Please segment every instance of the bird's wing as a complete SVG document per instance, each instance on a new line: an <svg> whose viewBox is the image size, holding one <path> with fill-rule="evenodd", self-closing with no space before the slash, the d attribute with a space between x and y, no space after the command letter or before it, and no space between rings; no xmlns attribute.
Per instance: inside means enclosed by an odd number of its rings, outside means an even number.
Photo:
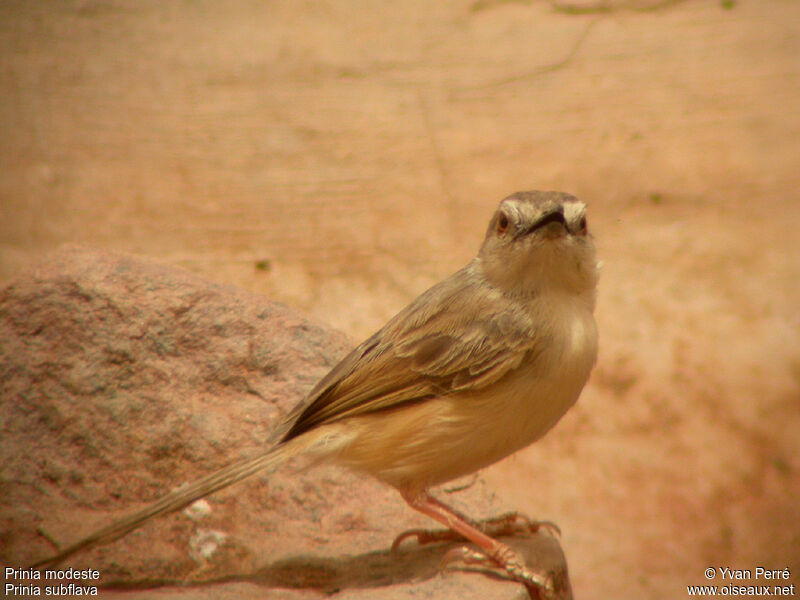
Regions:
<svg viewBox="0 0 800 600"><path fill-rule="evenodd" d="M520 304L504 297L489 286L481 285L473 269L467 266L447 280L430 289L349 354L320 381L302 403L291 414L283 440L288 440L318 425L461 391L482 388L497 381L520 364L527 353L535 351L537 344L532 319Z"/></svg>

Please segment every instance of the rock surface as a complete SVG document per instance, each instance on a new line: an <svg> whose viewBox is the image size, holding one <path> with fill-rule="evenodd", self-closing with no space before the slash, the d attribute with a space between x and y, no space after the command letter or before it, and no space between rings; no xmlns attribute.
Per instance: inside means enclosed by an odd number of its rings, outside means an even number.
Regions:
<svg viewBox="0 0 800 600"><path fill-rule="evenodd" d="M68 247L34 271L0 290L0 420L2 424L0 499L0 558L4 566L20 567L159 497L168 490L260 449L275 424L352 345L344 336L310 322L266 298L206 282L182 270L137 257ZM289 465L273 475L255 477L217 493L182 512L151 521L120 540L73 557L60 567L99 569L105 597L146 598L312 598L325 591L339 598L515 598L527 595L519 585L465 572L438 577L438 565L448 546L417 547L409 542L394 556L388 551L393 537L404 529L434 525L407 508L393 489L328 465L299 473ZM537 568L548 569L566 583L564 560L557 542L546 535L510 540ZM439 495L475 517L496 514L500 508L479 479L465 492L455 495L439 489Z"/></svg>

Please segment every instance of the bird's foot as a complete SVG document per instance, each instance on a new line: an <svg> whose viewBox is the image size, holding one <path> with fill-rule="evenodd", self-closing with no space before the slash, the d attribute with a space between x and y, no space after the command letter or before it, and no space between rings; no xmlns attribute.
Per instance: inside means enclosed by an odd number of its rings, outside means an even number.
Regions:
<svg viewBox="0 0 800 600"><path fill-rule="evenodd" d="M491 552L465 546L454 548L445 554L441 563L441 569L444 570L454 563L459 563L469 570L477 570L524 584L531 598L538 600L546 600L554 597L555 589L554 585L550 578L545 575L536 573L528 568L520 555L506 545L498 542Z"/></svg>
<svg viewBox="0 0 800 600"><path fill-rule="evenodd" d="M554 523L550 521L536 521L519 512L510 512L479 522L478 527L485 533L491 537L511 536L521 534L525 535L537 533L542 530L555 537L560 537L561 533L560 528Z"/></svg>
<svg viewBox="0 0 800 600"><path fill-rule="evenodd" d="M543 530L552 535L560 536L560 530L556 524L549 521L535 521L518 512L510 512L499 516L472 523L474 527L492 538L519 535L529 535ZM391 548L394 553L406 539L415 537L418 545L434 543L458 541L466 538L452 529L429 530L425 529L411 529L402 533L395 538Z"/></svg>

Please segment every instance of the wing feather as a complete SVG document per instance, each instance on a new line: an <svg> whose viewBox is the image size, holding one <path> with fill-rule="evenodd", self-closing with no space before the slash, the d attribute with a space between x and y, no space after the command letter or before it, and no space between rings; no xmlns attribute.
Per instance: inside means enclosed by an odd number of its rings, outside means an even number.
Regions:
<svg viewBox="0 0 800 600"><path fill-rule="evenodd" d="M345 418L388 409L459 391L482 388L494 383L519 366L526 354L536 348L536 337L531 318L518 301L504 297L481 281L473 263L430 289L392 319L379 331L356 348L323 378L289 417L284 441L290 439L316 426Z"/></svg>

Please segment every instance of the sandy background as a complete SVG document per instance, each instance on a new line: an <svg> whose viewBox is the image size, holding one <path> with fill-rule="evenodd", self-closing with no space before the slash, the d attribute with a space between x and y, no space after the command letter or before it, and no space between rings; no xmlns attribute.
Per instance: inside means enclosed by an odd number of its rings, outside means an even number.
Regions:
<svg viewBox="0 0 800 600"><path fill-rule="evenodd" d="M66 241L143 254L270 296L360 338L369 334L416 295L469 260L479 245L487 221L500 197L521 189L561 189L590 203L590 225L605 263L597 313L601 334L601 359L581 402L545 441L485 471L490 483L510 505L560 524L577 598L684 598L687 584L703 584L707 566L790 568L800 584L800 243L800 4L791 1L564 3L476 0L472 2L84 2L2 2L0 19L0 281L6 281Z"/></svg>

